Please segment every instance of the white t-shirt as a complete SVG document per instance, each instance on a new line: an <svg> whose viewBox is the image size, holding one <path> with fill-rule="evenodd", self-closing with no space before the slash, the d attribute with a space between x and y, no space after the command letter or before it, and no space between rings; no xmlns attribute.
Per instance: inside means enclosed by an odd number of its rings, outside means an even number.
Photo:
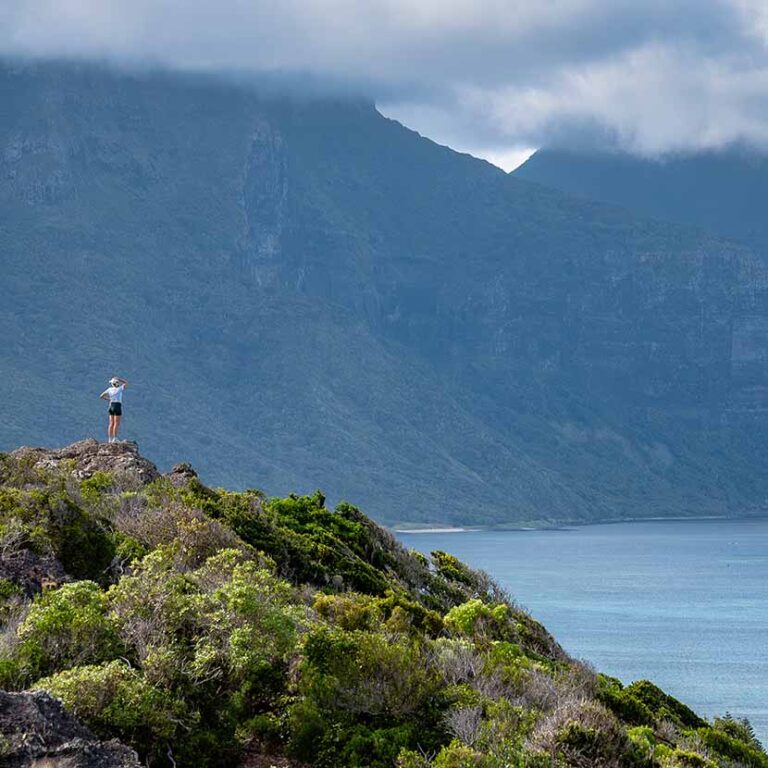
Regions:
<svg viewBox="0 0 768 768"><path fill-rule="evenodd" d="M124 385L117 386L111 386L105 391L109 398L109 403L121 403L124 387Z"/></svg>

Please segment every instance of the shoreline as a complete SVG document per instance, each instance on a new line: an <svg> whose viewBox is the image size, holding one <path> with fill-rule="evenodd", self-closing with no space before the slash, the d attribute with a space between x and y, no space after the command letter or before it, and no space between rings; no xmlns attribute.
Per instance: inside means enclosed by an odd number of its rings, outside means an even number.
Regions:
<svg viewBox="0 0 768 768"><path fill-rule="evenodd" d="M721 515L665 516L617 518L589 521L564 521L548 523L544 522L530 522L526 524L501 524L481 526L442 526L436 525L424 527L389 527L390 532L398 534L468 533L472 532L511 531L525 531L566 530L590 526L605 525L614 525L624 523L663 522L697 522L718 520L727 521L768 520L768 511L752 515Z"/></svg>
<svg viewBox="0 0 768 768"><path fill-rule="evenodd" d="M485 528L476 526L474 527L463 527L451 526L439 527L414 528L396 528L390 529L395 533L458 533L480 531L486 530Z"/></svg>

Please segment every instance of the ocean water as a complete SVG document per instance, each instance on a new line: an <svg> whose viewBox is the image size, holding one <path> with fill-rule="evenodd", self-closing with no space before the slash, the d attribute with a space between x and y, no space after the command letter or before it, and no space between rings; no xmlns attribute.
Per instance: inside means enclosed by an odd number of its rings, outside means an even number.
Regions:
<svg viewBox="0 0 768 768"><path fill-rule="evenodd" d="M650 679L706 717L729 712L736 716L749 718L763 744L768 746L768 519L738 520L656 521L598 525L551 531L473 531L449 533L398 533L402 543L425 553L437 549L448 551L473 567L485 570L551 631L570 654L627 683L640 678Z"/></svg>

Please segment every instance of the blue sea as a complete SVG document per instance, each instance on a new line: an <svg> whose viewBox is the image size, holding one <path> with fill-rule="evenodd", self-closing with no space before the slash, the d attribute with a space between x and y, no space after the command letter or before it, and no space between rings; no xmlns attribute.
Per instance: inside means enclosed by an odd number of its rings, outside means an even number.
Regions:
<svg viewBox="0 0 768 768"><path fill-rule="evenodd" d="M768 519L630 522L541 531L472 531L449 533L398 533L403 544L426 553L436 549L446 550L472 566L485 570L551 631L569 653L626 682L648 678L707 717L729 711L735 716L748 717L764 745L768 745Z"/></svg>

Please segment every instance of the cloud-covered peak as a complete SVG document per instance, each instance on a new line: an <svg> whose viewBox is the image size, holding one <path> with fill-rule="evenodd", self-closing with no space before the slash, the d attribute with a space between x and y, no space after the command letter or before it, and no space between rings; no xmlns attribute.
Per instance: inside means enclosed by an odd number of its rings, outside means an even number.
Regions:
<svg viewBox="0 0 768 768"><path fill-rule="evenodd" d="M6 0L0 6L0 53L13 56L102 58L126 64L147 63L185 70L300 73L351 85L378 100L384 112L438 140L486 156L511 157L524 146L608 141L636 152L654 154L741 142L768 146L768 4L763 0L524 0L367 0L146 0Z"/></svg>

